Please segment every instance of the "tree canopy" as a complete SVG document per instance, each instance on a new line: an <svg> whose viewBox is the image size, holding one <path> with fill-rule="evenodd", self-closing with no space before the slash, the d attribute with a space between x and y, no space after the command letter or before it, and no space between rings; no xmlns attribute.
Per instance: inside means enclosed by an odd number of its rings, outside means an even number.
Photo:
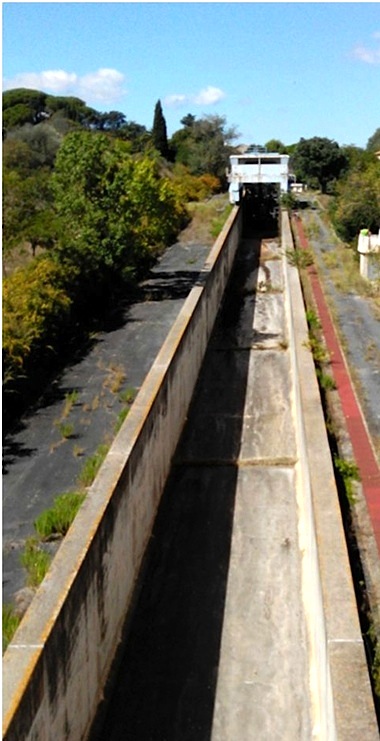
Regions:
<svg viewBox="0 0 380 741"><path fill-rule="evenodd" d="M379 152L380 150L380 128L377 128L373 135L370 137L367 143L367 151L374 152Z"/></svg>
<svg viewBox="0 0 380 741"><path fill-rule="evenodd" d="M57 246L62 258L83 265L83 270L93 273L109 270L134 270L138 263L149 250L163 243L176 233L184 213L169 182L160 176L155 158L132 158L127 143L98 133L82 131L67 135L58 153L52 181L57 212L62 224L61 237Z"/></svg>
<svg viewBox="0 0 380 741"><path fill-rule="evenodd" d="M363 227L367 228L376 233L380 226L380 163L372 154L370 162L364 158L359 159L354 166L349 169L346 175L338 184L336 190L336 195L330 209L332 220L339 235L345 240L350 242L356 239L359 232Z"/></svg>
<svg viewBox="0 0 380 741"><path fill-rule="evenodd" d="M203 175L207 173L219 178L222 183L225 179L225 171L228 164L228 157L232 150L232 142L238 135L234 127L226 128L226 120L224 116L210 115L197 120L195 116L189 114L181 120L183 128L174 133L170 141L170 146L173 151L176 163L185 165L193 175Z"/></svg>
<svg viewBox="0 0 380 741"><path fill-rule="evenodd" d="M308 183L312 186L319 187L323 193L326 193L328 185L336 180L347 167L347 160L342 150L336 142L322 137L314 137L310 139L305 139L301 138L292 156L292 163L297 179Z"/></svg>

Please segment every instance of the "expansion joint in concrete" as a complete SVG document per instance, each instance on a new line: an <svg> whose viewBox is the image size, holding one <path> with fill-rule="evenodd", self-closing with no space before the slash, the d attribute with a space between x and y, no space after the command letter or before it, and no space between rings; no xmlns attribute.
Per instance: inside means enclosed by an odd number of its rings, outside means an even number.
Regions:
<svg viewBox="0 0 380 741"><path fill-rule="evenodd" d="M294 468L297 462L297 458L287 457L281 457L277 458L252 458L238 459L236 464L239 468L248 467L261 467L270 468L274 467L289 468Z"/></svg>

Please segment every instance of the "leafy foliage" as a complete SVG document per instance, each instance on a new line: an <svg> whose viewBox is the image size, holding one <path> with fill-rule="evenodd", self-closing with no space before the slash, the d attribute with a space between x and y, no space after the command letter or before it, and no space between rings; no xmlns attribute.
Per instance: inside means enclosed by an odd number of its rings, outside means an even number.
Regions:
<svg viewBox="0 0 380 741"><path fill-rule="evenodd" d="M191 174L196 176L210 174L218 178L221 182L225 182L225 171L228 164L228 158L231 151L231 143L238 135L233 127L226 129L226 118L215 115L210 115L198 120L193 115L189 114L182 119L183 128L174 133L170 141L170 146L174 154L176 162L186 166Z"/></svg>
<svg viewBox="0 0 380 741"><path fill-rule="evenodd" d="M12 383L18 376L26 374L30 357L36 351L52 352L55 343L59 334L59 329L70 311L71 300L65 288L69 276L47 253L37 258L24 269L17 271L3 282L3 368L5 385Z"/></svg>
<svg viewBox="0 0 380 741"><path fill-rule="evenodd" d="M369 139L367 143L367 151L375 153L376 152L380 151L380 126Z"/></svg>
<svg viewBox="0 0 380 741"><path fill-rule="evenodd" d="M3 177L3 248L6 253L10 252L14 246L21 242L25 241L30 244L34 255L37 246L51 246L56 236L56 217L53 209L52 196L50 189L50 173L45 169L33 170L26 176L14 170L4 168Z"/></svg>
<svg viewBox="0 0 380 741"><path fill-rule="evenodd" d="M57 212L62 224L62 236L56 248L61 260L79 265L82 274L101 276L103 282L109 274L134 275L142 262L176 233L184 217L184 210L170 181L160 176L157 162L152 158L134 158L130 155L128 147L122 140L113 140L102 134L81 131L67 135L57 157L53 183Z"/></svg>
<svg viewBox="0 0 380 741"><path fill-rule="evenodd" d="M356 156L353 165L349 170L345 178L340 181L336 189L336 196L330 207L330 215L339 236L347 242L351 242L356 239L361 228L365 227L376 233L380 225L380 163L372 154L370 159L364 154L363 158Z"/></svg>
<svg viewBox="0 0 380 741"><path fill-rule="evenodd" d="M173 239L190 218L184 203L206 198L221 189L229 152L229 142L236 135L233 129L227 130L224 118L213 116L198 120L190 114L183 119L183 131L177 137L181 156L175 166L167 161L169 150L160 100L156 106L154 131L149 132L117 111L101 113L89 107L79 98L48 95L39 91L19 89L5 92L3 96L4 126L3 156L4 338L3 361L6 407L12 399L21 398L38 367L41 379L59 356L60 338L70 341L71 333L79 334L80 327L89 325L95 315L106 310L120 290L134 283L154 261L162 248ZM22 267L14 269L23 260Z"/></svg>
<svg viewBox="0 0 380 741"><path fill-rule="evenodd" d="M305 139L301 138L292 157L292 163L297 179L308 183L313 187L319 187L323 193L326 193L328 185L334 182L342 173L347 167L347 161L344 153L336 142L322 137L314 137L310 139Z"/></svg>

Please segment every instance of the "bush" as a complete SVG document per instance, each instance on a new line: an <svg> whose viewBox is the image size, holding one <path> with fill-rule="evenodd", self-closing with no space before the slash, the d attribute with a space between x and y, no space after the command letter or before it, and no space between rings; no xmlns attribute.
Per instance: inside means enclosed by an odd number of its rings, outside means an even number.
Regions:
<svg viewBox="0 0 380 741"><path fill-rule="evenodd" d="M173 177L176 189L180 196L183 202L197 202L213 195L221 190L221 184L219 179L212 175L206 174L198 176L193 175L189 172L188 168L181 164L176 164L173 171Z"/></svg>
<svg viewBox="0 0 380 741"><path fill-rule="evenodd" d="M3 282L3 367L5 387L26 374L34 351L52 352L55 348L60 329L67 319L72 303L65 287L68 277L63 270L47 253L37 258L24 269L19 269Z"/></svg>

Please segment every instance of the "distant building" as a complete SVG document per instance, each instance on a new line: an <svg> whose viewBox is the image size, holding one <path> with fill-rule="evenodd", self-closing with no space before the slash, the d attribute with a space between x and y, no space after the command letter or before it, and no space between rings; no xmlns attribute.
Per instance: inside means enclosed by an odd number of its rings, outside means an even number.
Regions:
<svg viewBox="0 0 380 741"><path fill-rule="evenodd" d="M257 145L252 145L242 154L235 154L230 156L230 171L228 174L230 202L234 204L239 203L242 197L245 186L261 184L262 185L279 184L281 192L287 192L289 179L289 155L274 153L269 153L265 151L265 147L260 147Z"/></svg>

